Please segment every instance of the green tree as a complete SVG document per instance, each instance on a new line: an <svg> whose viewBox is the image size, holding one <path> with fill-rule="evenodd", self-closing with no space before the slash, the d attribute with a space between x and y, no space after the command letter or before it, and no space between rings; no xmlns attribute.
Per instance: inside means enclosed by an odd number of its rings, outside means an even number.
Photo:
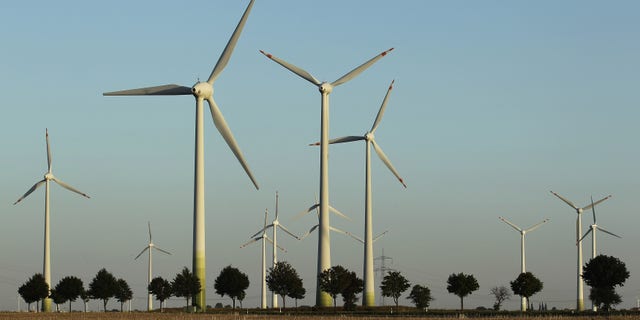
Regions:
<svg viewBox="0 0 640 320"><path fill-rule="evenodd" d="M185 266L182 271L176 275L174 279L171 284L174 295L178 297L183 297L186 299L187 309L189 306L189 301L197 294L201 291L201 284L199 279Z"/></svg>
<svg viewBox="0 0 640 320"><path fill-rule="evenodd" d="M337 296L342 293L345 288L349 285L345 276L348 272L345 268L339 265L337 265L323 271L319 276L319 281L318 283L321 291L328 293L332 297L334 305L334 311L337 304Z"/></svg>
<svg viewBox="0 0 640 320"><path fill-rule="evenodd" d="M299 299L304 299L306 294L306 290L303 285L302 279L297 279L300 281L296 281L293 291L291 292L289 296L294 299L296 308L299 307L297 303Z"/></svg>
<svg viewBox="0 0 640 320"><path fill-rule="evenodd" d="M429 307L430 303L433 299L430 289L426 286L414 285L408 297L415 305L419 309L425 309Z"/></svg>
<svg viewBox="0 0 640 320"><path fill-rule="evenodd" d="M44 278L41 273L36 273L23 284L19 287L18 292L28 305L29 310L32 302L37 302L36 309L39 310L39 301L49 296L49 288Z"/></svg>
<svg viewBox="0 0 640 320"><path fill-rule="evenodd" d="M295 290L301 280L296 270L288 263L284 261L275 263L277 264L268 270L266 278L266 282L269 290L282 296L283 308L286 308L286 296L290 296Z"/></svg>
<svg viewBox="0 0 640 320"><path fill-rule="evenodd" d="M233 267L230 265L222 269L219 275L215 280L214 286L216 293L222 296L227 295L232 299L232 303L233 309L235 309L236 301L245 291L249 286L249 279L247 275L238 269Z"/></svg>
<svg viewBox="0 0 640 320"><path fill-rule="evenodd" d="M59 283L55 287L54 291L66 300L64 301L69 301L69 312L71 312L72 302L76 300L80 295L84 289L82 280L74 276L68 276L61 279Z"/></svg>
<svg viewBox="0 0 640 320"><path fill-rule="evenodd" d="M160 312L163 312L163 304L166 299L170 298L173 293L172 290L171 284L166 280L161 277L155 277L148 286L148 290L151 294L155 295L156 299L160 302Z"/></svg>
<svg viewBox="0 0 640 320"><path fill-rule="evenodd" d="M117 290L114 296L120 304L121 308L120 312L123 312L123 307L124 303L132 299L133 295L133 293L128 284L124 279L118 279L117 282Z"/></svg>
<svg viewBox="0 0 640 320"><path fill-rule="evenodd" d="M406 278L402 276L400 272L396 271L389 271L384 277L382 281L380 286L383 296L388 297L392 297L397 308L398 306L398 300L402 293L406 291L410 286L410 284Z"/></svg>
<svg viewBox="0 0 640 320"><path fill-rule="evenodd" d="M494 310L499 311L501 308L503 302L510 299L511 295L511 293L507 287L503 286L497 286L490 289L490 294L494 296L495 300L494 307L493 305Z"/></svg>
<svg viewBox="0 0 640 320"><path fill-rule="evenodd" d="M84 306L84 312L87 312L87 305L91 298L90 292L87 290L83 288L80 294L80 297L83 302Z"/></svg>
<svg viewBox="0 0 640 320"><path fill-rule="evenodd" d="M582 276L586 283L591 287L590 298L595 305L606 311L610 310L611 306L621 303L621 297L615 291L615 286L623 286L625 281L629 278L630 274L626 267L625 263L615 257L603 255L599 255L588 262L584 267Z"/></svg>
<svg viewBox="0 0 640 320"><path fill-rule="evenodd" d="M62 304L66 303L67 299L54 289L50 291L50 297L56 305L56 312L59 312L60 310L60 304Z"/></svg>
<svg viewBox="0 0 640 320"><path fill-rule="evenodd" d="M475 291L479 289L479 285L477 281L473 275L467 275L463 273L456 274L452 274L448 277L447 284L447 288L448 292L457 295L460 299L460 311L464 310L464 297Z"/></svg>
<svg viewBox="0 0 640 320"><path fill-rule="evenodd" d="M344 276L345 280L348 284L341 293L344 303L344 310L355 310L357 300L356 295L362 292L364 284L363 280L357 277L356 273L352 271L348 271Z"/></svg>
<svg viewBox="0 0 640 320"><path fill-rule="evenodd" d="M117 279L109 272L104 268L100 270L92 280L89 285L89 290L90 294L93 298L98 299L103 301L103 309L105 313L107 309L107 304L110 298L114 297L118 289Z"/></svg>
<svg viewBox="0 0 640 320"><path fill-rule="evenodd" d="M526 298L527 304L529 301L529 297L537 293L543 289L543 283L534 275L530 272L526 272L520 274L515 280L510 282L512 291L517 295Z"/></svg>

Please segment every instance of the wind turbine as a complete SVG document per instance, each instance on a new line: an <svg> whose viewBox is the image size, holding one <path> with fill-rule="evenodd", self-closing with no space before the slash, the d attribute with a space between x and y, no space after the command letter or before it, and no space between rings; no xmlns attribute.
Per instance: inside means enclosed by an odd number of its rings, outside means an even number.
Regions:
<svg viewBox="0 0 640 320"><path fill-rule="evenodd" d="M375 288L374 277L372 221L372 202L371 179L371 145L373 145L374 149L378 156L406 189L406 185L383 151L375 141L374 135L384 113L390 93L393 88L394 81L392 81L385 96L376 118L370 130L362 136L347 136L330 140L329 144L341 143L359 141L365 141L366 148L365 151L366 158L365 165L365 229L363 273L364 279L363 306L375 306ZM318 145L319 143L313 144Z"/></svg>
<svg viewBox="0 0 640 320"><path fill-rule="evenodd" d="M584 311L584 296L583 291L584 283L582 279L582 273L583 269L582 262L582 244L581 240L582 230L581 223L582 213L587 210L608 199L611 198L611 195L605 197L593 203L582 208L576 206L570 201L556 193L551 190L551 193L570 206L575 210L577 214L576 226L576 230L577 260L577 307L576 305L578 311Z"/></svg>
<svg viewBox="0 0 640 320"><path fill-rule="evenodd" d="M277 263L277 251L276 247L278 246L277 241L277 229L280 228L286 233L298 240L301 238L290 232L284 225L280 224L278 216L279 216L278 209L278 192L276 192L276 205L275 218L271 224L267 225L262 229L255 234L251 236L253 238L257 236L262 233L266 232L267 229L272 228L272 232L273 232L272 236L273 250L273 258L272 263L274 268ZM272 308L277 308L278 306L277 294L273 292L272 299Z"/></svg>
<svg viewBox="0 0 640 320"><path fill-rule="evenodd" d="M621 236L619 236L613 233L608 231L597 225L596 218L595 210L593 205L592 204L591 210L592 208L593 218L593 223L594 224L590 225L590 229L577 241L580 242L590 233L591 233L592 241L592 259L596 257L597 253L596 246L596 230L599 230L603 232L619 238L621 238ZM594 310L592 311L597 311L597 306L593 305L592 309ZM591 203L593 204L593 199L591 196Z"/></svg>
<svg viewBox="0 0 640 320"><path fill-rule="evenodd" d="M346 83L357 76L391 51L392 48L379 54L346 74L332 83L319 81L308 72L300 68L261 50L260 52L272 60L304 79L315 85L319 90L321 94L321 127L320 150L320 217L318 245L317 275L331 267L330 248L329 219L329 213L328 168L328 147L329 125L329 95L336 86ZM332 298L327 292L321 292L317 278L316 293L316 305L328 307L332 305Z"/></svg>
<svg viewBox="0 0 640 320"><path fill-rule="evenodd" d="M261 281L261 309L267 309L266 294L266 258L265 249L266 247L265 240L273 244L275 243L268 237L267 232L267 222L268 210L265 209L265 213L264 226L262 230L261 228L261 233L259 232L252 236L252 239L242 245L241 244L241 249L257 241L262 240L262 258ZM277 248L281 250L286 252L285 249L278 245Z"/></svg>
<svg viewBox="0 0 640 320"><path fill-rule="evenodd" d="M44 238L44 248L43 271L43 275L50 291L51 287L50 252L50 208L49 203L50 193L49 189L50 181L56 182L59 185L66 189L79 194L87 198L91 198L88 195L72 187L54 176L52 172L52 158L49 140L48 129L46 129L47 162L48 168L44 178L35 184L22 196L13 204L15 205L20 202L29 195L44 184L45 186L45 215ZM49 298L44 298L42 305L42 311L47 312L51 312L51 304L52 300Z"/></svg>
<svg viewBox="0 0 640 320"><path fill-rule="evenodd" d="M112 92L103 93L107 96L152 95L194 95L196 102L195 139L194 206L193 251L193 272L200 280L203 289L195 297L195 304L200 311L206 311L206 287L205 230L204 177L204 108L203 101L207 100L212 116L214 124L242 166L254 185L258 190L258 185L251 172L237 143L213 97L213 84L228 63L253 5L255 0L251 0L214 68L206 82L198 82L191 87L181 86L173 84Z"/></svg>
<svg viewBox="0 0 640 320"><path fill-rule="evenodd" d="M533 231L538 228L543 224L549 221L549 219L546 219L534 225L527 229L523 229L502 217L498 218L512 227L521 234L521 273L526 273L525 254L525 235ZM525 297L521 297L521 311L527 311L527 301Z"/></svg>
<svg viewBox="0 0 640 320"><path fill-rule="evenodd" d="M137 260L144 252L148 250L148 254L149 258L148 263L148 285L150 285L152 278L152 254L153 248L161 252L166 254L171 255L171 253L160 248L154 245L152 238L151 230L150 226L150 222L148 222L149 238L149 242L147 246L133 259ZM151 292L147 289L148 293L148 299L147 301L148 311L152 311L153 307L152 300L152 296Z"/></svg>

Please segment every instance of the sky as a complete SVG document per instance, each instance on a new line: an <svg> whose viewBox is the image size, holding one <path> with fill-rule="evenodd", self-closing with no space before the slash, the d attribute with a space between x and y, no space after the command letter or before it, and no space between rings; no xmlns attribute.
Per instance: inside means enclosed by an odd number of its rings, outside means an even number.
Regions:
<svg viewBox="0 0 640 320"><path fill-rule="evenodd" d="M575 308L576 291L576 212L549 192L556 191L581 207L610 194L614 196L596 207L599 225L623 239L598 234L598 253L615 256L625 262L631 276L619 291L623 300L618 308L633 308L640 293L639 217L636 204L640 189L639 107L640 5L637 1L336 1L257 0L229 64L214 85L214 96L259 184L255 189L205 112L205 144L207 304L230 304L232 300L215 294L212 283L222 269L229 264L248 274L251 283L243 306L254 307L260 304L260 246L239 247L262 227L265 208L272 220L278 191L280 222L299 236L318 222L312 214L296 220L292 217L314 203L319 183L319 149L307 146L320 138L320 96L316 88L259 53L261 49L307 70L321 81L333 81L391 46L396 49L354 79L334 89L330 97L330 136L359 135L370 129L391 80L396 82L375 138L408 185L405 190L379 159L372 154L374 234L390 231L374 245L375 256L389 256L385 266L400 271L413 284L428 285L435 299L431 308L457 308L460 300L446 290L446 278L453 273L474 274L481 287L465 299L465 307L493 306L490 287L509 284L520 271L520 235L497 218L501 216L524 228L549 217L550 221L526 237L527 268L543 281L545 289L531 298L533 303L545 302L549 308ZM55 176L91 196L89 200L53 184L51 191L52 283L74 274L88 284L101 267L129 282L134 292L133 308L146 308L147 258L133 259L148 243L147 222L151 223L154 243L173 255L154 254L154 275L171 279L185 266L191 267L193 199L194 101L191 97L103 97L102 92L174 83L189 86L209 75L249 1L194 1L178 6L168 1L116 1L0 2L0 146L0 310L18 309L17 288L35 273L42 272L44 189L39 189L17 205L12 204L46 173L45 127L49 130ZM351 217L351 221L332 216L330 225L361 236L364 231L364 144L343 144L330 147L329 179L331 205ZM290 262L303 279L308 295L299 305L314 304L317 234L299 242L281 232L277 242L288 250L278 258ZM362 245L341 234L331 234L331 262L362 274ZM505 302L505 309L519 309L519 297ZM592 223L591 212L584 212L583 231ZM583 246L585 261L591 252L590 239ZM183 299L172 299L168 306L181 306ZM409 305L407 290L400 302Z"/></svg>

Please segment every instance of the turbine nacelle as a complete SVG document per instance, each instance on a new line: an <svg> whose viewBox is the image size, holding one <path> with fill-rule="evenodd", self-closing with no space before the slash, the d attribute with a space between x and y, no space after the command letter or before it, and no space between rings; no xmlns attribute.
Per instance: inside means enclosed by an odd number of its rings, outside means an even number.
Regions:
<svg viewBox="0 0 640 320"><path fill-rule="evenodd" d="M212 98L213 96L213 86L210 84L206 82L197 82L191 89L192 94L197 98L208 99Z"/></svg>
<svg viewBox="0 0 640 320"><path fill-rule="evenodd" d="M44 179L48 181L51 180L55 179L54 175L50 172L49 172L44 175Z"/></svg>
<svg viewBox="0 0 640 320"><path fill-rule="evenodd" d="M319 85L319 90L321 94L330 94L332 91L334 87L333 85L327 82L324 82Z"/></svg>

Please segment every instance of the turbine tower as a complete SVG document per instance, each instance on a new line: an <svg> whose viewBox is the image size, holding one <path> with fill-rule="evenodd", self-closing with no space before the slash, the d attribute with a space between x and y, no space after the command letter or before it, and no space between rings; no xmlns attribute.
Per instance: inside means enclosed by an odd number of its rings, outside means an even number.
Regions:
<svg viewBox="0 0 640 320"><path fill-rule="evenodd" d="M198 82L191 87L181 86L173 84L112 92L104 93L105 96L154 95L194 95L196 102L195 138L194 205L193 250L193 273L201 281L202 289L195 297L195 304L198 311L206 311L206 290L205 225L204 180L204 100L207 100L212 116L214 124L257 189L258 185L251 172L237 143L213 97L213 84L228 63L253 5L255 0L251 0L219 59L206 82Z"/></svg>
<svg viewBox="0 0 640 320"><path fill-rule="evenodd" d="M383 151L375 141L374 134L383 116L390 93L393 88L393 80L390 85L370 131L362 136L348 136L330 140L329 144L350 142L357 141L365 141L366 148L365 154L365 228L363 272L364 281L363 306L375 306L375 290L374 277L373 254L373 238L372 215L371 167L371 145L373 145L374 149L378 156L406 189L406 185Z"/></svg>
<svg viewBox="0 0 640 320"><path fill-rule="evenodd" d="M261 280L261 309L267 309L266 286L266 258L265 249L266 247L265 240L273 244L273 242L268 236L266 232L267 230L267 222L268 210L265 209L265 213L264 226L262 230L254 235L251 240L243 244L240 248L243 248L259 240L262 240L262 257ZM280 246L276 247L284 252L286 250Z"/></svg>
<svg viewBox="0 0 640 320"><path fill-rule="evenodd" d="M50 208L49 203L50 193L49 189L50 181L54 182L66 189L79 194L87 198L91 198L87 194L83 193L55 177L52 172L52 158L49 140L48 129L46 129L47 164L48 166L47 172L42 180L39 181L35 184L22 196L13 204L15 205L20 202L38 188L44 184L45 186L45 216L44 239L43 277L50 291L51 289L50 250ZM42 305L42 311L47 312L51 312L52 298L44 298Z"/></svg>
<svg viewBox="0 0 640 320"><path fill-rule="evenodd" d="M543 224L549 221L549 219L546 219L538 223L527 229L523 229L514 224L503 217L498 218L512 227L521 234L521 273L526 273L525 252L525 235L533 231L538 228ZM527 311L527 300L525 297L521 297L521 311Z"/></svg>
<svg viewBox="0 0 640 320"><path fill-rule="evenodd" d="M152 295L148 288L152 280L152 254L153 248L161 252L166 254L171 255L171 253L160 248L154 245L152 239L152 235L150 226L150 222L148 222L149 240L148 244L133 260L137 260L144 252L148 250L148 286L147 284L148 298L147 303L148 311L153 311Z"/></svg>
<svg viewBox="0 0 640 320"><path fill-rule="evenodd" d="M580 242L590 233L591 233L592 241L592 259L596 257L597 253L596 246L596 230L599 230L603 232L619 238L621 238L621 236L619 236L613 233L608 231L597 225L596 218L595 210L593 205L592 204L591 210L592 208L593 218L593 223L594 224L590 225L590 229L577 241ZM597 311L597 306L593 305L592 309L593 311ZM591 203L593 204L593 199L591 196Z"/></svg>
<svg viewBox="0 0 640 320"><path fill-rule="evenodd" d="M317 270L316 274L320 274L331 267L330 248L329 220L328 159L329 114L329 95L335 87L349 81L357 76L391 51L393 48L379 54L351 71L335 81L331 83L319 81L309 73L302 69L261 50L260 52L272 60L304 79L315 85L319 90L321 94L321 122L320 155L320 218L318 244L318 253ZM329 294L320 290L319 279L317 279L316 292L316 305L319 306L327 307L332 305L332 299Z"/></svg>
<svg viewBox="0 0 640 320"><path fill-rule="evenodd" d="M577 214L576 227L576 234L577 256L577 303L576 308L579 312L584 310L584 293L583 291L584 283L582 279L582 273L583 269L582 262L583 261L582 254L582 242L580 241L582 233L581 222L582 214L583 212L608 199L612 196L610 195L582 208L578 207L568 200L556 193L551 190L551 193L570 206L575 210Z"/></svg>

